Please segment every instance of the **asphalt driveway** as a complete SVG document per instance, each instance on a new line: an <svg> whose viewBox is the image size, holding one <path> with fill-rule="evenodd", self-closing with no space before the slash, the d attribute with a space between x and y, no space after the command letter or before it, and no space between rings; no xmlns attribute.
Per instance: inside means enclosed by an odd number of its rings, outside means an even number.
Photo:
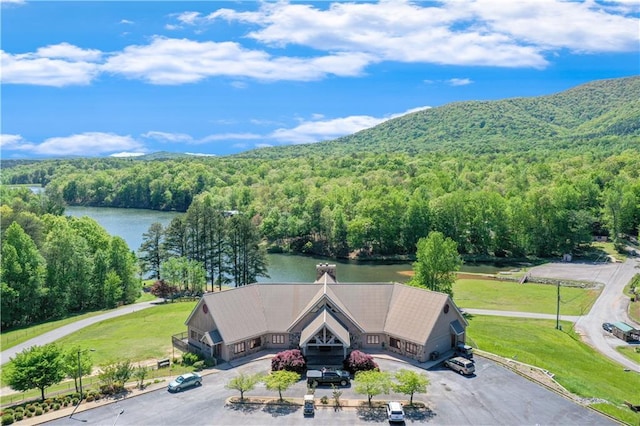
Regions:
<svg viewBox="0 0 640 426"><path fill-rule="evenodd" d="M407 411L407 424L480 425L548 424L579 425L612 425L616 423L598 413L562 397L490 361L480 358L476 362L477 375L465 378L443 367L427 371L398 360L377 359L381 369L392 373L401 368L413 369L426 373L431 382L426 395L416 395L414 400L426 402L430 410ZM240 371L251 372L267 372L270 360L257 360L229 370L218 370L204 377L203 386L172 395L162 389L75 414L71 419L67 417L47 423L53 425L77 425L81 423L97 425L163 425L167 424L186 425L252 425L343 424L364 425L387 424L384 410L348 408L336 411L332 408L319 408L313 418L304 418L301 407L266 406L262 405L236 407L225 404L228 397L237 395L237 392L225 389L225 384ZM285 397L300 398L306 393L306 383L302 381L284 393ZM356 394L353 385L343 389L342 399L364 399L364 396ZM276 398L277 394L260 386L246 396L266 396ZM374 401L408 399L405 395L391 394L374 397ZM331 401L331 388L323 387L316 390L317 400L326 394Z"/></svg>

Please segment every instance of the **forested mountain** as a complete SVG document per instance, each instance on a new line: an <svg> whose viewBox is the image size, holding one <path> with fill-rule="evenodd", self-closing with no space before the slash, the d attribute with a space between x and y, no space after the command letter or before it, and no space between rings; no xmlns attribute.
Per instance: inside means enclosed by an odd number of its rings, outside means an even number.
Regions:
<svg viewBox="0 0 640 426"><path fill-rule="evenodd" d="M486 153L528 152L535 149L557 150L562 149L583 149L609 143L608 136L617 136L613 149L636 148L640 134L640 76L618 79L597 81L549 96L507 99L498 101L474 101L460 102L416 112L385 122L375 127L322 144L269 149L252 151L243 155L255 157L290 155L302 155L320 149L329 155L355 153L365 150L372 153L391 153L403 152L414 154L436 151Z"/></svg>
<svg viewBox="0 0 640 426"><path fill-rule="evenodd" d="M361 132L329 142L264 149L227 157L194 157L151 160L111 159L49 160L3 168L3 183L43 183L49 198L73 204L186 211L194 200L210 195L213 204L227 210L238 210L252 219L269 245L288 250L337 256L412 255L418 239L434 229L455 240L462 255L484 257L554 256L568 252L578 252L597 235L608 235L614 239L639 232L640 211L640 77L594 82L551 96L484 102L461 102L402 116Z"/></svg>

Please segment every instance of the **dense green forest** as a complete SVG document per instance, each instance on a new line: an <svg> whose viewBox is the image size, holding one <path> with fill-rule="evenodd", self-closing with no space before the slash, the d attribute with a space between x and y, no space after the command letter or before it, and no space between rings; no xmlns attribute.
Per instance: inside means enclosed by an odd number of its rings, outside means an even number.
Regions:
<svg viewBox="0 0 640 426"><path fill-rule="evenodd" d="M628 235L637 235L640 219L640 77L597 81L555 95L486 102L460 102L405 115L347 137L322 143L262 149L227 157L194 157L123 159L74 159L14 162L2 161L4 184L44 184L48 198L70 204L186 211L194 200L207 196L225 210L237 210L250 217L267 243L275 249L340 257L414 255L418 239L438 230L455 241L462 255L479 258L503 257L556 256L565 253L578 253L597 235L607 235L615 240Z"/></svg>

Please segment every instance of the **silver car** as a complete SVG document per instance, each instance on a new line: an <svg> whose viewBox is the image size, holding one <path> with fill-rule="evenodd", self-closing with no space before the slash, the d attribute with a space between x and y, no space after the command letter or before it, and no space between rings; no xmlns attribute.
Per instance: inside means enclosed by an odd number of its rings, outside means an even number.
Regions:
<svg viewBox="0 0 640 426"><path fill-rule="evenodd" d="M179 376L168 385L168 391L173 392L177 392L189 387L196 386L200 386L202 383L202 378L200 374L193 372L195 373L187 373Z"/></svg>
<svg viewBox="0 0 640 426"><path fill-rule="evenodd" d="M475 371L475 366L474 362L465 358L461 357L455 357L445 361L444 365L452 370L457 372L462 375L472 375Z"/></svg>

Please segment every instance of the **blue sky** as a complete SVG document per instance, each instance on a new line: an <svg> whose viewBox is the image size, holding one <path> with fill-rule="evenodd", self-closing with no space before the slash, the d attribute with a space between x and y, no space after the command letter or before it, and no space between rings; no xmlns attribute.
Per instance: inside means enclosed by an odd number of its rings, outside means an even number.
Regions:
<svg viewBox="0 0 640 426"><path fill-rule="evenodd" d="M225 155L262 147L318 142L350 134L412 111L467 100L487 100L552 94L592 80L640 75L640 3L634 0L616 2L535 0L464 0L448 2L397 1L364 2L150 1L39 1L1 0L1 158L42 158L62 156L124 156L163 151L213 155Z"/></svg>

